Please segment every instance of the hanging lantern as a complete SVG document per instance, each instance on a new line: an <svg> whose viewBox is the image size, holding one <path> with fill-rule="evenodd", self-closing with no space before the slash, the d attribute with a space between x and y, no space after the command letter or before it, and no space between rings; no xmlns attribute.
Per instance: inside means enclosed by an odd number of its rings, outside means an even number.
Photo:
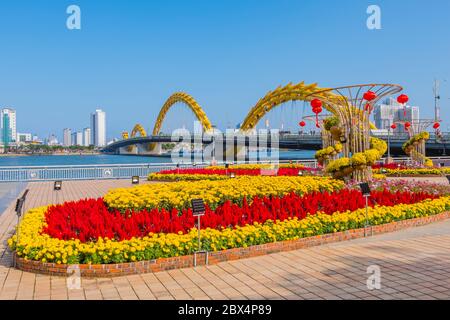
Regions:
<svg viewBox="0 0 450 320"><path fill-rule="evenodd" d="M312 110L314 114L315 112L316 118L316 127L319 128L320 128L319 123L318 115L323 111L322 106L323 105L321 100L317 99L313 99L311 102Z"/></svg>
<svg viewBox="0 0 450 320"><path fill-rule="evenodd" d="M391 129L394 130L398 127L397 126L395 123L391 125Z"/></svg>
<svg viewBox="0 0 450 320"><path fill-rule="evenodd" d="M364 93L363 98L364 100L369 101L373 101L377 96L374 92L370 91L366 91L368 92Z"/></svg>
<svg viewBox="0 0 450 320"><path fill-rule="evenodd" d="M299 121L299 126L301 127L305 127L306 125L305 121L301 121L300 123Z"/></svg>
<svg viewBox="0 0 450 320"><path fill-rule="evenodd" d="M398 95L397 102L401 104L405 104L409 101L409 97L407 95L403 94L399 96Z"/></svg>
<svg viewBox="0 0 450 320"><path fill-rule="evenodd" d="M321 108L322 106L323 105L321 100L317 99L313 99L311 102L311 105L313 109L316 108Z"/></svg>
<svg viewBox="0 0 450 320"><path fill-rule="evenodd" d="M436 122L435 124L434 122L433 128L436 130L440 128L440 123Z"/></svg>
<svg viewBox="0 0 450 320"><path fill-rule="evenodd" d="M407 95L404 94L400 95L397 99L397 101L398 103L403 105L404 109L404 117L406 117L406 104L409 100L409 97Z"/></svg>
<svg viewBox="0 0 450 320"><path fill-rule="evenodd" d="M409 122L405 122L404 125L406 131L409 131L407 130L411 127L411 123Z"/></svg>
<svg viewBox="0 0 450 320"><path fill-rule="evenodd" d="M370 115L373 110L373 108L371 104L369 103L367 103L365 107L365 110L368 111L368 112Z"/></svg>

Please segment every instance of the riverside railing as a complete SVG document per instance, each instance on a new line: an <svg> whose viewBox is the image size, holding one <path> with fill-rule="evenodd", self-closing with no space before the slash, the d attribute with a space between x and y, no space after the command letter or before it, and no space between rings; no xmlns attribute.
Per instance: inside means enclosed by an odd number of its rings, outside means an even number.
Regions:
<svg viewBox="0 0 450 320"><path fill-rule="evenodd" d="M23 182L42 181L65 180L95 180L118 179L127 179L133 176L145 177L152 173L164 170L177 169L177 164L173 163L150 163L148 164L109 164L87 165L71 165L49 166L20 166L22 167L10 166L0 167L0 182ZM189 164L180 163L179 168L202 168L211 165L211 163L187 163ZM308 167L317 167L317 162L314 160L306 160L302 161L295 161L292 163L300 163ZM259 163L268 164L276 162L260 161ZM290 161L280 161L280 163L287 163ZM216 163L220 165L224 163Z"/></svg>
<svg viewBox="0 0 450 320"><path fill-rule="evenodd" d="M146 177L151 173L167 170L176 169L177 163L144 163L142 164L109 164L87 165L72 165L50 166L20 166L22 167L10 166L0 167L0 182L22 182L43 181L66 180L95 180L118 179L128 179L133 176ZM264 161L252 162L249 164L284 164L289 163L300 164L306 167L313 168L317 168L318 164L316 160L280 160L279 162L271 161ZM431 157L436 166L450 166L450 157ZM209 162L207 163L180 163L178 168L203 168L213 163ZM395 158L394 162L409 164L411 158ZM218 161L217 165L223 165L224 163ZM249 163L247 162L238 162L234 164ZM379 162L384 162L384 159Z"/></svg>

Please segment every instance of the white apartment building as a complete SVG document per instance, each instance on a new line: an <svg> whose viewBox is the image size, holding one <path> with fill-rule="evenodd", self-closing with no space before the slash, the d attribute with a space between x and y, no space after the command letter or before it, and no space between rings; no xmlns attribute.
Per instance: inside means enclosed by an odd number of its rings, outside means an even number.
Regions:
<svg viewBox="0 0 450 320"><path fill-rule="evenodd" d="M92 144L97 147L102 147L106 146L106 114L103 110L98 109L93 113L91 115L91 128L90 126L91 132L91 144Z"/></svg>
<svg viewBox="0 0 450 320"><path fill-rule="evenodd" d="M63 146L65 146L67 147L72 145L72 130L68 128L65 128L63 131Z"/></svg>
<svg viewBox="0 0 450 320"><path fill-rule="evenodd" d="M82 146L83 144L83 133L81 132L76 132L72 133L71 141L73 146Z"/></svg>
<svg viewBox="0 0 450 320"><path fill-rule="evenodd" d="M84 128L83 131L83 146L85 146L87 147L91 145L91 129L89 128Z"/></svg>
<svg viewBox="0 0 450 320"><path fill-rule="evenodd" d="M33 137L31 133L17 133L16 143L21 144L29 143L33 141Z"/></svg>
<svg viewBox="0 0 450 320"><path fill-rule="evenodd" d="M413 125L417 124L420 119L420 114L419 107L415 106L406 106L405 108L401 105L393 98L390 98L381 103L375 106L374 113L374 118L375 126L379 129L384 129L388 130L393 123L400 121L408 121ZM399 127L399 125L395 131L403 130L404 129Z"/></svg>

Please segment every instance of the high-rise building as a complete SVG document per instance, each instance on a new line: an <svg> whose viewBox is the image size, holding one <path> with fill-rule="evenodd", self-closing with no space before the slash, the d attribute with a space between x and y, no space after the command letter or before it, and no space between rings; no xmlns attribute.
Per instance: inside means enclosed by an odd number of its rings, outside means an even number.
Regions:
<svg viewBox="0 0 450 320"><path fill-rule="evenodd" d="M98 109L93 113L91 115L91 144L98 147L104 147L106 144L106 114L103 110Z"/></svg>
<svg viewBox="0 0 450 320"><path fill-rule="evenodd" d="M89 128L84 128L83 131L83 145L87 147L91 145L91 129Z"/></svg>
<svg viewBox="0 0 450 320"><path fill-rule="evenodd" d="M17 135L16 126L16 110L9 108L3 108L0 113L0 124L1 132L0 139L3 145L8 145L16 142Z"/></svg>
<svg viewBox="0 0 450 320"><path fill-rule="evenodd" d="M79 131L80 132L73 132L71 138L72 142L71 140L73 146L82 146L83 144L83 133Z"/></svg>
<svg viewBox="0 0 450 320"><path fill-rule="evenodd" d="M63 131L63 145L67 147L72 145L72 130L68 128L65 128Z"/></svg>
<svg viewBox="0 0 450 320"><path fill-rule="evenodd" d="M420 119L419 107L415 106L407 106L405 107L401 105L393 98L389 98L382 103L375 106L374 113L374 119L375 125L378 129L385 130L389 129L392 124L399 121L408 121L413 125L417 125ZM394 132L398 131L402 129L397 126L397 128Z"/></svg>

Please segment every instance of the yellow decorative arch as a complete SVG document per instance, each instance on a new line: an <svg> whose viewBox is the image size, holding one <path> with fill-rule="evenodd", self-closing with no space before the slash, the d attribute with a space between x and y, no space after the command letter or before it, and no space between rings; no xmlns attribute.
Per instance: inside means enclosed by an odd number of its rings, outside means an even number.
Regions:
<svg viewBox="0 0 450 320"><path fill-rule="evenodd" d="M307 96L321 89L315 84L306 85L303 81L295 85L291 83L283 87L280 86L273 91L268 92L264 97L259 100L255 106L251 109L241 125L241 131L246 131L254 129L259 121L270 111L281 104L291 101L305 101Z"/></svg>
<svg viewBox="0 0 450 320"><path fill-rule="evenodd" d="M183 103L191 109L197 118L201 123L204 131L207 132L212 130L212 125L210 121L203 110L193 97L186 93L182 92L178 92L170 96L165 103L161 109L156 121L152 134L154 135L158 135L162 127L163 122L167 113L171 107L175 104L179 102Z"/></svg>
<svg viewBox="0 0 450 320"><path fill-rule="evenodd" d="M146 137L147 135L146 131L141 124L136 124L131 133L131 137L128 132L124 131L123 133L122 131L122 138L124 139L135 138L138 132L142 137ZM128 146L127 149L128 152L132 152L134 150L135 146Z"/></svg>
<svg viewBox="0 0 450 320"><path fill-rule="evenodd" d="M264 97L260 99L257 103L249 112L242 124L240 130L244 132L254 129L259 121L269 112L276 107L284 103L291 101L307 101L312 100L308 96L316 92L327 89L320 88L316 83L307 85L303 81L295 85L291 83L283 87L280 86L273 91L268 92ZM336 96L333 93L325 91L320 96L326 97L330 100ZM325 109L334 114L335 110L326 104L323 105ZM371 124L371 125L372 130L377 128Z"/></svg>
<svg viewBox="0 0 450 320"><path fill-rule="evenodd" d="M146 130L144 129L142 125L138 124L136 124L132 131L131 136L132 138L136 136L137 133L141 134L140 135L140 136L145 137L147 136Z"/></svg>

